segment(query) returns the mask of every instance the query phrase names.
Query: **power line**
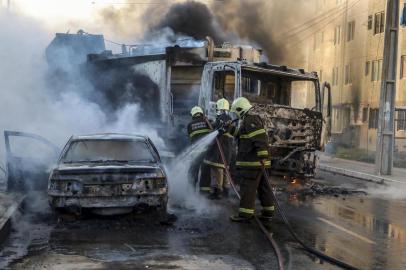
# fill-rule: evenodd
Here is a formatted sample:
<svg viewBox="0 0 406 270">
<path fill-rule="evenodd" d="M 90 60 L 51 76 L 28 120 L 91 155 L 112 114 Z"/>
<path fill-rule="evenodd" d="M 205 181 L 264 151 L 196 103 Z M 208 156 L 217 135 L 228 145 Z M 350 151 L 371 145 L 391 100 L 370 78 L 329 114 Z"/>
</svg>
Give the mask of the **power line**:
<svg viewBox="0 0 406 270">
<path fill-rule="evenodd" d="M 319 28 L 314 31 L 313 31 L 308 35 L 306 35 L 303 39 L 299 39 L 301 40 L 295 42 L 295 46 L 294 44 L 293 47 L 288 45 L 288 47 L 292 48 L 296 48 L 301 43 L 307 40 L 308 40 L 308 38 L 321 30 L 323 30 L 326 28 L 332 23 L 340 16 L 345 12 L 352 8 L 360 2 L 363 0 L 356 0 L 351 7 L 349 7 L 345 10 L 344 10 L 332 19 L 329 21 L 324 25 L 320 28 Z"/>
<path fill-rule="evenodd" d="M 316 25 L 321 23 L 325 20 L 331 18 L 330 14 L 333 13 L 340 12 L 344 11 L 345 7 L 344 5 L 340 7 L 336 7 L 326 12 L 321 16 L 307 21 L 303 23 L 302 24 L 292 28 L 285 32 L 278 35 L 276 36 L 279 37 L 279 36 L 282 38 L 296 35 L 301 32 L 305 31 L 310 28 L 311 28 L 311 25 Z M 306 25 L 310 24 L 309 25 L 309 26 Z M 304 30 L 301 29 L 304 28 Z"/>
</svg>

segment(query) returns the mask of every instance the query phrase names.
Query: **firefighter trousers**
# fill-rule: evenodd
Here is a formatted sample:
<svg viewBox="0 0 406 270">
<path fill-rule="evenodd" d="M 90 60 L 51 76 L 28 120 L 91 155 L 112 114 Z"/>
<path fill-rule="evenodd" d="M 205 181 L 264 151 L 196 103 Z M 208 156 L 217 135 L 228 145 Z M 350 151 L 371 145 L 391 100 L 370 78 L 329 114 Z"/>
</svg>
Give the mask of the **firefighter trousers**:
<svg viewBox="0 0 406 270">
<path fill-rule="evenodd" d="M 228 189 L 230 186 L 229 180 L 225 175 L 224 169 L 222 168 L 211 166 L 210 165 L 210 170 L 211 184 L 212 190 L 213 192 L 214 188 L 218 189 L 219 191 L 223 191 L 223 189 Z"/>
<path fill-rule="evenodd" d="M 211 190 L 210 184 L 211 180 L 210 175 L 210 166 L 202 162 L 200 166 L 200 177 L 199 186 L 199 190 L 203 192 L 210 192 Z"/>
<path fill-rule="evenodd" d="M 255 210 L 256 195 L 258 194 L 259 199 L 262 207 L 263 214 L 268 214 L 272 215 L 274 211 L 274 204 L 271 193 L 272 191 L 261 169 L 257 170 L 238 170 L 237 173 L 240 179 L 240 191 L 241 199 L 240 201 L 239 216 L 250 217 L 254 214 Z"/>
</svg>

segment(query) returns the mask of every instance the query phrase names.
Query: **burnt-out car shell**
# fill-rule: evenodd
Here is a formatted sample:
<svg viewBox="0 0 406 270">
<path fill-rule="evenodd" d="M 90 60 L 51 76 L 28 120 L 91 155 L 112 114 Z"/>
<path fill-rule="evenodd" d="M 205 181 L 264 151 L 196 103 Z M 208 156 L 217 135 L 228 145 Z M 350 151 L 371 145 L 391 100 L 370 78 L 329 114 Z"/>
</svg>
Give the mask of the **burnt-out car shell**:
<svg viewBox="0 0 406 270">
<path fill-rule="evenodd" d="M 159 154 L 151 140 L 147 137 L 135 135 L 113 134 L 98 134 L 91 135 L 71 137 L 62 151 L 57 164 L 50 175 L 48 183 L 48 193 L 50 205 L 55 209 L 79 212 L 86 210 L 99 214 L 118 214 L 132 211 L 137 208 L 153 208 L 165 213 L 168 197 L 168 188 L 166 175 L 161 163 Z"/>
</svg>

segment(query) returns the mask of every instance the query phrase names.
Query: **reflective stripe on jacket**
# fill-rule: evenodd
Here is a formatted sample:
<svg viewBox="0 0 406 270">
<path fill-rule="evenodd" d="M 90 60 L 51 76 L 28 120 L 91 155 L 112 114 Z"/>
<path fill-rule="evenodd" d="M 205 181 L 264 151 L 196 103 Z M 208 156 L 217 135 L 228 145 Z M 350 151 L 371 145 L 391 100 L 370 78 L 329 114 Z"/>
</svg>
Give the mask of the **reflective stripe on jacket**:
<svg viewBox="0 0 406 270">
<path fill-rule="evenodd" d="M 205 116 L 200 116 L 196 117 L 193 117 L 191 122 L 188 125 L 187 129 L 189 137 L 192 143 L 193 143 L 198 140 L 198 139 L 211 132 L 211 130 L 204 117 Z"/>
<path fill-rule="evenodd" d="M 262 119 L 257 115 L 247 114 L 243 119 L 240 124 L 240 128 L 237 133 L 238 144 L 238 148 L 237 159 L 236 164 L 237 168 L 252 169 L 258 169 L 262 167 L 261 161 L 264 161 L 264 165 L 267 167 L 270 167 L 271 163 L 269 159 L 268 144 L 268 138 Z"/>
</svg>

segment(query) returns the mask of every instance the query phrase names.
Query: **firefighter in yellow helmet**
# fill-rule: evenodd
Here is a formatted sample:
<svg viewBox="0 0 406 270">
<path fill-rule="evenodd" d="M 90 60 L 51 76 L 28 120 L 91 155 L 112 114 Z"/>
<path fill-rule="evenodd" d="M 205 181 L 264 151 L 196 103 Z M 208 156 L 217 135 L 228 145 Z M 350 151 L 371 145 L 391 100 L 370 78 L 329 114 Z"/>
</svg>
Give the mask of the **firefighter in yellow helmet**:
<svg viewBox="0 0 406 270">
<path fill-rule="evenodd" d="M 237 154 L 236 165 L 237 175 L 240 180 L 240 187 L 241 199 L 238 214 L 230 216 L 231 220 L 237 222 L 246 222 L 254 217 L 256 196 L 257 193 L 262 207 L 261 219 L 270 220 L 274 213 L 274 203 L 271 194 L 272 191 L 263 175 L 262 170 L 263 164 L 267 169 L 271 165 L 269 157 L 268 146 L 268 138 L 263 121 L 259 115 L 254 114 L 251 110 L 252 106 L 247 98 L 241 97 L 234 100 L 231 107 L 231 112 L 235 113 L 240 120 L 240 128 L 233 133 L 237 139 L 238 150 Z"/>
<path fill-rule="evenodd" d="M 189 138 L 192 144 L 212 131 L 201 107 L 196 106 L 191 109 L 191 114 L 192 118 L 191 122 L 187 125 L 187 130 Z M 199 188 L 201 192 L 210 192 L 210 172 L 208 166 L 203 163 L 204 152 L 200 154 L 202 155 L 194 161 L 190 168 L 190 172 L 192 179 L 195 184 L 198 182 L 199 168 L 201 172 L 201 175 L 199 184 Z"/>
<path fill-rule="evenodd" d="M 209 149 L 205 159 L 204 158 L 204 163 L 207 164 L 210 168 L 211 190 L 210 199 L 220 199 L 224 193 L 227 197 L 230 185 L 229 180 L 224 174 L 225 165 L 222 159 L 217 143 L 213 142 Z M 228 165 L 230 163 L 231 155 L 231 151 L 233 140 L 233 136 L 229 132 L 231 125 L 231 118 L 229 115 L 230 106 L 228 101 L 223 98 L 218 100 L 216 104 L 216 112 L 217 114 L 216 119 L 212 127 L 220 132 L 217 138 L 220 144 L 227 163 Z"/>
</svg>

